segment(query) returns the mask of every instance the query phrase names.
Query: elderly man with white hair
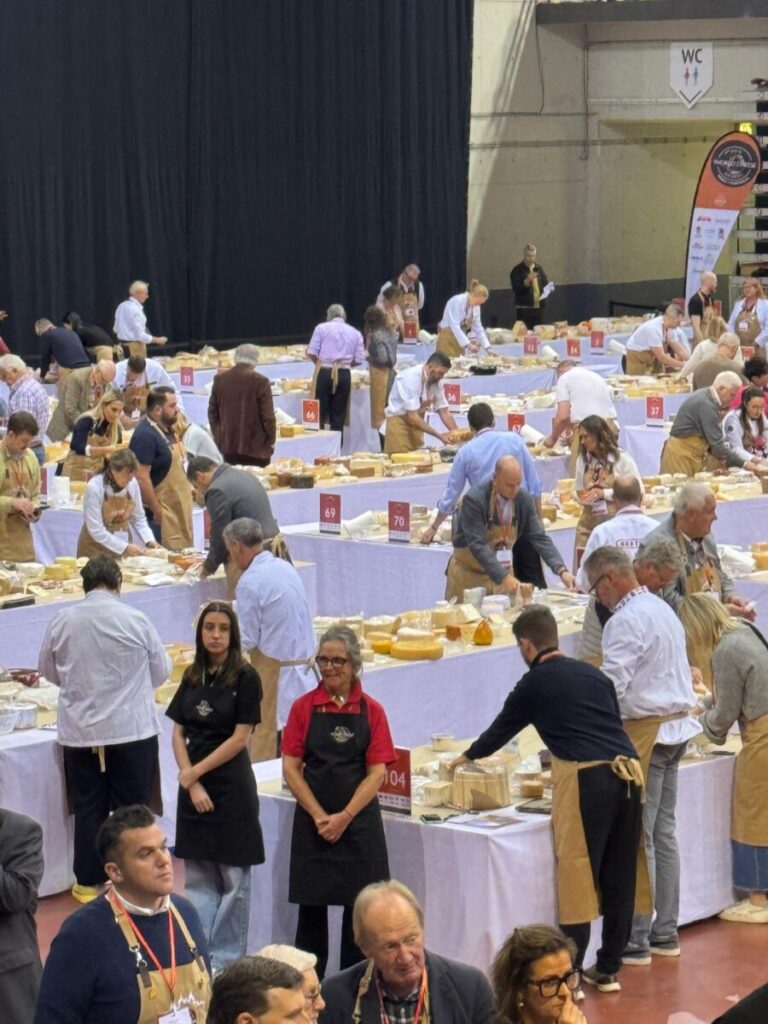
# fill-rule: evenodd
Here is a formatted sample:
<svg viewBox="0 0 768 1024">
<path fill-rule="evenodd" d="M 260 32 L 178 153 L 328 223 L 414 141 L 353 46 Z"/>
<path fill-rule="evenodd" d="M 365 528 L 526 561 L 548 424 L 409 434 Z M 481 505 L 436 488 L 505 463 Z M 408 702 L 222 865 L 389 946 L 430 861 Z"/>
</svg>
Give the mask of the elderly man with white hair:
<svg viewBox="0 0 768 1024">
<path fill-rule="evenodd" d="M 0 380 L 9 387 L 9 396 L 7 406 L 8 415 L 21 411 L 30 413 L 35 419 L 40 431 L 29 446 L 41 464 L 45 461 L 45 452 L 43 442 L 50 416 L 50 408 L 49 397 L 44 387 L 31 370 L 18 355 L 8 354 L 0 357 Z"/>
<path fill-rule="evenodd" d="M 703 340 L 703 327 L 711 315 L 713 302 L 713 296 L 717 288 L 717 276 L 711 271 L 705 271 L 701 273 L 699 289 L 688 301 L 687 310 L 692 330 L 694 346 L 698 345 Z"/>
<path fill-rule="evenodd" d="M 324 1009 L 326 1005 L 321 992 L 321 987 L 316 968 L 318 960 L 316 955 L 286 944 L 271 944 L 262 948 L 256 955 L 283 963 L 297 970 L 303 976 L 302 991 L 306 1001 L 306 1012 L 311 1024 L 317 1024 L 320 1012 Z"/>
<path fill-rule="evenodd" d="M 645 375 L 659 373 L 668 368 L 679 370 L 690 355 L 686 337 L 680 327 L 683 312 L 677 305 L 671 304 L 666 309 L 663 315 L 657 316 L 638 326 L 627 342 L 626 373 L 633 375 Z"/>
<path fill-rule="evenodd" d="M 351 393 L 351 366 L 362 363 L 365 358 L 363 338 L 361 333 L 346 323 L 346 312 L 341 304 L 333 304 L 327 309 L 326 322 L 316 326 L 307 349 L 307 356 L 316 365 L 315 388 L 315 397 L 320 403 L 320 427 L 330 424 L 330 429 L 343 432 Z"/>
<path fill-rule="evenodd" d="M 743 373 L 743 364 L 740 366 L 735 357 L 740 353 L 740 344 L 738 336 L 730 332 L 724 332 L 717 341 L 715 352 L 699 362 L 692 375 L 692 389 L 696 391 L 704 388 L 711 387 L 716 377 L 721 373 L 729 371 L 738 374 L 744 383 Z"/>
<path fill-rule="evenodd" d="M 234 367 L 214 376 L 208 409 L 209 423 L 213 437 L 226 462 L 232 465 L 268 466 L 276 444 L 276 419 L 270 381 L 256 370 L 259 359 L 259 348 L 253 344 L 241 344 L 234 350 Z"/>
<path fill-rule="evenodd" d="M 682 473 L 691 479 L 698 472 L 705 470 L 710 458 L 717 460 L 729 467 L 734 466 L 756 471 L 761 467 L 757 460 L 746 460 L 727 445 L 723 431 L 722 420 L 743 383 L 737 372 L 727 371 L 718 374 L 711 386 L 695 392 L 683 402 L 676 416 L 667 441 L 662 452 L 661 473 Z"/>
<path fill-rule="evenodd" d="M 165 345 L 168 340 L 166 336 L 154 336 L 147 330 L 147 318 L 143 308 L 149 296 L 149 283 L 137 280 L 130 285 L 129 298 L 120 303 L 116 309 L 113 329 L 116 336 L 121 343 L 127 346 L 131 356 L 137 355 L 146 356 L 147 344 Z"/>
<path fill-rule="evenodd" d="M 732 358 L 736 364 L 736 369 L 739 373 L 743 372 L 744 360 L 737 336 L 731 332 L 723 332 L 718 340 L 704 339 L 698 343 L 680 371 L 680 377 L 691 377 L 697 367 L 703 362 L 711 358 L 717 353 L 719 345 L 723 338 L 736 339 L 736 346 L 735 353 Z"/>
<path fill-rule="evenodd" d="M 420 279 L 421 270 L 417 264 L 411 262 L 403 270 L 399 276 L 386 282 L 382 285 L 377 298 L 377 304 L 381 303 L 385 290 L 392 285 L 399 287 L 402 293 L 401 297 L 398 301 L 402 312 L 404 338 L 415 341 L 418 335 L 420 325 L 419 320 L 419 311 L 423 308 L 425 301 L 425 294 L 423 285 Z"/>
<path fill-rule="evenodd" d="M 94 408 L 109 384 L 115 380 L 115 364 L 110 360 L 101 360 L 95 364 L 72 370 L 67 378 L 65 386 L 48 424 L 47 433 L 51 441 L 58 442 L 63 441 L 73 429 L 78 418 L 85 412 Z"/>
</svg>

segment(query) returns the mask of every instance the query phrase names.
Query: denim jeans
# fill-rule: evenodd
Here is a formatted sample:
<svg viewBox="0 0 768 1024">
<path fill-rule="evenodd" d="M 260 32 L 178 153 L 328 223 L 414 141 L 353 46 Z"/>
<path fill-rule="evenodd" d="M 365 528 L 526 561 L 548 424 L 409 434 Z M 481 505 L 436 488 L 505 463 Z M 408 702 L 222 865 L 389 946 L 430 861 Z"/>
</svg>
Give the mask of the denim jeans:
<svg viewBox="0 0 768 1024">
<path fill-rule="evenodd" d="M 185 894 L 197 911 L 208 943 L 213 971 L 217 971 L 246 955 L 250 913 L 251 879 L 251 867 L 230 866 L 205 861 L 185 860 Z"/>
<path fill-rule="evenodd" d="M 643 808 L 643 827 L 648 868 L 654 899 L 655 916 L 635 914 L 627 952 L 648 952 L 651 945 L 677 943 L 677 927 L 679 908 L 679 859 L 675 819 L 678 767 L 688 743 L 669 745 L 657 743 L 653 748 L 646 783 L 646 802 Z"/>
</svg>

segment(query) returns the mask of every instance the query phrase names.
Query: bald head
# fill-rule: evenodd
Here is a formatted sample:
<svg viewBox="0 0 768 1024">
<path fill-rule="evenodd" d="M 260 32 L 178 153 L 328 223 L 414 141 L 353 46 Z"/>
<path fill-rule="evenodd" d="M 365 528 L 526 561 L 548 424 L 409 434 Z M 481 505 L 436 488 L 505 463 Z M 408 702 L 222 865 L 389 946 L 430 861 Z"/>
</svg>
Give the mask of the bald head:
<svg viewBox="0 0 768 1024">
<path fill-rule="evenodd" d="M 629 475 L 621 475 L 615 478 L 613 488 L 614 501 L 617 507 L 620 508 L 632 505 L 639 505 L 642 498 L 642 487 L 640 482 L 636 477 Z"/>
<path fill-rule="evenodd" d="M 95 375 L 100 378 L 103 383 L 108 383 L 114 380 L 116 373 L 116 368 L 114 362 L 110 360 L 102 359 L 97 362 L 94 367 Z"/>
<path fill-rule="evenodd" d="M 494 472 L 493 481 L 494 488 L 498 495 L 506 499 L 512 499 L 516 496 L 522 482 L 523 476 L 521 466 L 517 459 L 512 456 L 502 456 L 497 460 Z"/>
</svg>

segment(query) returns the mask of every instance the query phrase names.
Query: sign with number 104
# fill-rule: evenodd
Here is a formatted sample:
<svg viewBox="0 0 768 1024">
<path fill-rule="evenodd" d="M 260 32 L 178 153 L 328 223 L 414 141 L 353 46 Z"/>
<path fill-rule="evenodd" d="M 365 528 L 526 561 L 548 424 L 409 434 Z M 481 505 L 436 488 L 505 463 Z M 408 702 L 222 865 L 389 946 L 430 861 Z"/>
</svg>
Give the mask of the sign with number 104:
<svg viewBox="0 0 768 1024">
<path fill-rule="evenodd" d="M 387 766 L 386 776 L 378 794 L 380 806 L 385 810 L 406 815 L 410 815 L 412 807 L 411 784 L 411 754 L 409 749 L 395 747 L 396 758 L 395 762 Z"/>
</svg>

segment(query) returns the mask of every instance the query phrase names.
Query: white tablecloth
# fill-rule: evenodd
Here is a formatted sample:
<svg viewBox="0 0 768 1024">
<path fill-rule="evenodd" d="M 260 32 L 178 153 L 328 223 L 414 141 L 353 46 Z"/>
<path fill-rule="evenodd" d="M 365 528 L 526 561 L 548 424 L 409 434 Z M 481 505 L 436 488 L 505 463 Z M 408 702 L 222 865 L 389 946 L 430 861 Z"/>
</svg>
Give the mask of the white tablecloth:
<svg viewBox="0 0 768 1024">
<path fill-rule="evenodd" d="M 634 459 L 642 476 L 657 475 L 660 471 L 662 449 L 669 436 L 669 427 L 633 426 L 625 426 L 622 430 L 622 446 Z"/>
</svg>

